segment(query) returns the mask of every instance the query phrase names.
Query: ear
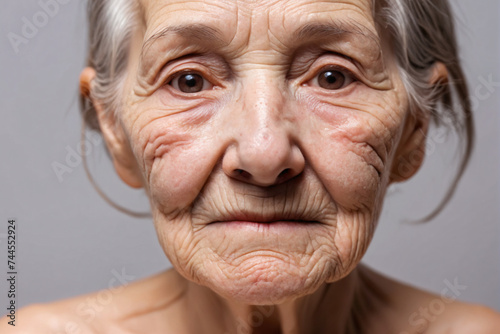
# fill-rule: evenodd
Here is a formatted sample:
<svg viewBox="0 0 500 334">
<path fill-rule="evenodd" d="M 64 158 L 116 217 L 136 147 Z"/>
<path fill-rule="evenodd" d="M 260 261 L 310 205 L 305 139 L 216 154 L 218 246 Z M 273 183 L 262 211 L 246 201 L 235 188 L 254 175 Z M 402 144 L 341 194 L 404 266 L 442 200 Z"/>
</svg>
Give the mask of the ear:
<svg viewBox="0 0 500 334">
<path fill-rule="evenodd" d="M 80 79 L 80 91 L 83 96 L 92 100 L 92 103 L 96 111 L 98 120 L 102 134 L 112 158 L 115 169 L 119 176 L 125 183 L 134 188 L 139 188 L 143 187 L 143 181 L 138 164 L 133 154 L 130 143 L 122 127 L 116 119 L 113 112 L 106 112 L 103 107 L 102 103 L 93 99 L 90 93 L 92 81 L 97 74 L 93 68 L 87 67 L 81 72 Z"/>
<path fill-rule="evenodd" d="M 390 182 L 400 182 L 408 180 L 418 171 L 422 164 L 425 156 L 426 140 L 430 118 L 430 110 L 417 110 L 415 114 L 408 114 L 406 118 L 401 138 L 396 152 L 391 171 Z M 448 71 L 443 63 L 437 62 L 432 67 L 429 79 L 429 84 L 433 87 L 442 84 L 448 80 Z"/>
</svg>

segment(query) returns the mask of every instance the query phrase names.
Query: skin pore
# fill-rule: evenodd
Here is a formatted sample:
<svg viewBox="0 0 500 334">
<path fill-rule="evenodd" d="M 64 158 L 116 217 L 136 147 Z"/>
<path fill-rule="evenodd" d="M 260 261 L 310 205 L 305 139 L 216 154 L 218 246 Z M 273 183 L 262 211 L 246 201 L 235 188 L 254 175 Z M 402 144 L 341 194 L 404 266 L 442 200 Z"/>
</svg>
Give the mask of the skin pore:
<svg viewBox="0 0 500 334">
<path fill-rule="evenodd" d="M 95 101 L 101 129 L 118 174 L 129 186 L 146 188 L 159 241 L 175 269 L 128 286 L 90 322 L 78 313 L 79 298 L 54 304 L 52 309 L 67 315 L 85 333 L 309 333 L 458 333 L 466 327 L 451 322 L 465 307 L 449 305 L 439 320 L 414 326 L 408 322 L 408 315 L 437 297 L 394 282 L 358 265 L 373 236 L 386 188 L 391 182 L 405 180 L 416 172 L 420 165 L 400 166 L 412 152 L 423 150 L 428 121 L 426 111 L 410 114 L 408 102 L 387 37 L 375 23 L 370 0 L 319 1 L 305 0 L 209 0 L 203 1 L 143 0 L 141 4 L 144 23 L 134 36 L 119 109 L 114 113 Z M 437 63 L 429 80 L 436 83 L 446 77 L 446 69 Z M 95 72 L 87 68 L 82 75 L 82 86 L 90 88 Z M 497 317 L 484 310 L 475 312 L 487 315 L 489 325 Z"/>
</svg>

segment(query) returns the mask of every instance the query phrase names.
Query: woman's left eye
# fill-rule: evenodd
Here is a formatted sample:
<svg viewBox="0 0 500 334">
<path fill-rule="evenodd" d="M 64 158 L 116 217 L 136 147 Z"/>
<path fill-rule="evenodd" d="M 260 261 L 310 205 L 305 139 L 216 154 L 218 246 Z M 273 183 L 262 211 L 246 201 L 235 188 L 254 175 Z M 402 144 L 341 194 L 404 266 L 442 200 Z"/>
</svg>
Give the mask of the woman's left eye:
<svg viewBox="0 0 500 334">
<path fill-rule="evenodd" d="M 327 69 L 322 71 L 313 78 L 313 84 L 327 90 L 338 90 L 343 88 L 351 84 L 354 80 L 353 76 L 347 72 L 337 69 Z"/>
<path fill-rule="evenodd" d="M 183 73 L 173 78 L 169 83 L 173 88 L 180 91 L 184 93 L 196 93 L 205 90 L 213 88 L 213 85 L 206 79 L 202 75 L 195 72 L 186 72 L 188 73 Z"/>
</svg>

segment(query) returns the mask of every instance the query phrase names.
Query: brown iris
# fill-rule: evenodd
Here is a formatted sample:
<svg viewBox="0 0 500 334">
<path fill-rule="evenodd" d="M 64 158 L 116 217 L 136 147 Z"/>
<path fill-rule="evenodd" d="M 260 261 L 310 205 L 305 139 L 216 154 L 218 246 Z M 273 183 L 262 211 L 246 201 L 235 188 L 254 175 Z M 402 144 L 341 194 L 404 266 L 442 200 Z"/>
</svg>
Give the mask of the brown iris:
<svg viewBox="0 0 500 334">
<path fill-rule="evenodd" d="M 178 80 L 178 84 L 179 90 L 185 93 L 193 93 L 200 92 L 203 88 L 204 84 L 204 80 L 202 76 L 198 74 L 192 73 L 188 73 L 190 74 L 185 74 L 180 76 Z"/>
<path fill-rule="evenodd" d="M 334 70 L 327 70 L 320 73 L 318 79 L 318 85 L 324 89 L 335 90 L 339 89 L 343 87 L 346 80 L 346 78 L 344 74 L 338 71 Z"/>
</svg>

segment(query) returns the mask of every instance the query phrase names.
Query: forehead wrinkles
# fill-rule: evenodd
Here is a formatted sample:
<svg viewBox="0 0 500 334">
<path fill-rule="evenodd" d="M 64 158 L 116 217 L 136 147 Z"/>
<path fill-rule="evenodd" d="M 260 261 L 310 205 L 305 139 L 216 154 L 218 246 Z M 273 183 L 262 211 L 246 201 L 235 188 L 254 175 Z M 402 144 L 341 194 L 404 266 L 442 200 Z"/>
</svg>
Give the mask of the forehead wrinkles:
<svg viewBox="0 0 500 334">
<path fill-rule="evenodd" d="M 326 18 L 331 17 L 345 10 L 346 15 L 357 17 L 374 27 L 372 11 L 374 0 L 317 1 L 313 0 L 219 0 L 206 1 L 155 0 L 139 0 L 142 5 L 143 16 L 146 24 L 145 38 L 149 37 L 160 30 L 162 26 L 173 24 L 180 21 L 184 23 L 199 22 L 200 17 L 208 24 L 221 27 L 227 41 L 240 49 L 253 45 L 258 48 L 262 48 L 264 43 L 271 41 L 277 45 L 286 40 L 286 35 L 302 22 L 309 20 L 311 15 Z"/>
<path fill-rule="evenodd" d="M 357 24 L 376 35 L 377 33 L 374 19 L 371 8 L 371 2 L 361 1 L 315 1 L 313 6 L 308 6 L 312 2 L 293 2 L 283 10 L 282 30 L 286 32 L 292 31 L 297 27 L 309 22 L 317 20 L 329 23 L 328 21 L 356 21 Z"/>
<path fill-rule="evenodd" d="M 350 20 L 357 21 L 361 31 L 368 31 L 370 36 L 377 36 L 373 13 L 373 0 L 316 1 L 312 0 L 277 0 L 271 1 L 237 0 L 238 22 L 238 28 L 232 41 L 237 42 L 245 48 L 265 49 L 272 45 L 285 49 L 293 47 L 295 40 L 290 40 L 290 35 L 301 25 L 316 20 L 326 22 L 333 20 Z M 237 36 L 240 31 L 241 36 Z"/>
<path fill-rule="evenodd" d="M 211 25 L 215 27 L 222 27 L 221 31 L 227 40 L 232 39 L 234 34 L 233 29 L 237 24 L 238 5 L 236 1 L 230 0 L 204 1 L 189 1 L 161 0 L 157 1 L 153 0 L 142 0 L 145 4 L 144 14 L 146 25 L 146 30 L 145 37 L 146 39 L 162 30 L 162 27 L 179 24 L 186 25 L 191 23 L 195 24 L 199 22 L 203 22 L 207 25 Z"/>
</svg>

